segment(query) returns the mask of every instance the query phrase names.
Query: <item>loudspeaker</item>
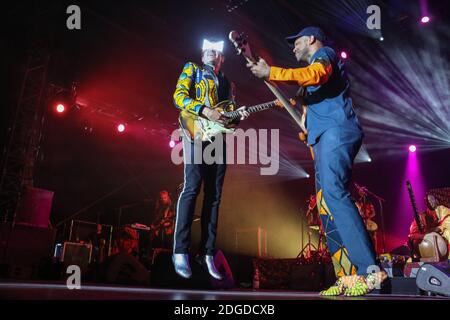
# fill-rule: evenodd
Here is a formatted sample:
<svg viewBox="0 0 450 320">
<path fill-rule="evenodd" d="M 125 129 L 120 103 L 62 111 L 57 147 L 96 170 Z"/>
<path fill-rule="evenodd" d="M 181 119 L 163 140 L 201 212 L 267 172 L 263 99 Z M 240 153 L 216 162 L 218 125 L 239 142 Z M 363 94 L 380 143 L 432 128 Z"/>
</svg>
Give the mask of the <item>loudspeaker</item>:
<svg viewBox="0 0 450 320">
<path fill-rule="evenodd" d="M 6 277 L 26 279 L 35 276 L 39 266 L 45 258 L 50 258 L 52 255 L 52 248 L 56 232 L 46 228 L 41 228 L 25 225 L 16 225 L 13 227 L 10 223 L 0 224 L 0 265 L 2 265 L 0 272 L 0 277 Z"/>
<path fill-rule="evenodd" d="M 106 281 L 110 283 L 133 285 L 150 285 L 150 272 L 140 263 L 138 259 L 131 255 L 125 252 L 121 252 L 116 255 L 112 256 L 106 264 Z"/>
<path fill-rule="evenodd" d="M 1 252 L 0 257 L 0 263 L 4 263 L 13 265 L 30 266 L 39 264 L 42 258 L 52 257 L 54 240 L 57 231 L 45 228 L 41 228 L 25 225 L 15 225 L 14 227 L 10 224 L 2 224 L 0 227 L 0 248 Z"/>
<path fill-rule="evenodd" d="M 223 281 L 218 281 L 212 278 L 205 267 L 201 266 L 197 263 L 192 255 L 190 257 L 190 263 L 193 275 L 191 279 L 185 279 L 176 274 L 172 261 L 172 250 L 155 250 L 151 271 L 152 275 L 151 282 L 152 286 L 158 287 L 169 288 L 198 289 L 229 289 L 234 288 L 235 284 L 231 269 L 223 252 L 219 250 L 215 256 L 215 264 L 217 269 L 224 277 Z"/>
<path fill-rule="evenodd" d="M 450 296 L 450 264 L 447 262 L 443 262 L 439 263 L 427 263 L 423 264 L 419 270 L 417 275 L 416 282 L 417 286 L 422 290 L 436 294 Z"/>
<path fill-rule="evenodd" d="M 42 189 L 34 188 L 30 187 L 26 187 L 17 207 L 15 222 L 18 224 L 27 225 L 37 227 L 46 228 L 48 227 L 50 212 L 51 210 L 54 192 Z"/>
</svg>

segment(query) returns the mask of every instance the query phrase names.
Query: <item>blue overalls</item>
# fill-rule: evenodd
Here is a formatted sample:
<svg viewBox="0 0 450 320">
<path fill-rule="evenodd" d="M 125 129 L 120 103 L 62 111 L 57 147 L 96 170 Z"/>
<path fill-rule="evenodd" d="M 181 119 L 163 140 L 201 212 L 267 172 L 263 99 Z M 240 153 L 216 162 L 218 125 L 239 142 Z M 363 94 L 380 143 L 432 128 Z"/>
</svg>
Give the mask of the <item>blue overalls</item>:
<svg viewBox="0 0 450 320">
<path fill-rule="evenodd" d="M 303 100 L 308 107 L 307 112 L 306 124 L 308 131 L 308 145 L 313 146 L 317 200 L 317 204 L 335 271 L 337 276 L 355 274 L 366 275 L 369 267 L 375 265 L 375 254 L 371 240 L 361 217 L 348 191 L 348 187 L 351 176 L 353 162 L 362 144 L 363 133 L 353 108 L 352 100 L 349 93 L 349 83 L 345 72 L 343 63 L 338 57 L 333 49 L 329 47 L 322 47 L 310 58 L 310 63 L 321 60 L 332 65 L 332 73 L 326 82 L 320 85 L 306 87 L 306 95 Z"/>
</svg>

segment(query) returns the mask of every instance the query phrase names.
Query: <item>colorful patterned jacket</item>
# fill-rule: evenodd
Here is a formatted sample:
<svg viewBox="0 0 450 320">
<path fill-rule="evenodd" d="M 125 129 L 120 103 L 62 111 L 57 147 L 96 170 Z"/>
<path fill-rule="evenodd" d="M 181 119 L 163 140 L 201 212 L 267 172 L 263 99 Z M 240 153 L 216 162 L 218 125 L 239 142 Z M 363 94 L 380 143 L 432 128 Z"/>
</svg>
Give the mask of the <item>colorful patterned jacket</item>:
<svg viewBox="0 0 450 320">
<path fill-rule="evenodd" d="M 200 115 L 203 108 L 205 106 L 211 107 L 222 101 L 226 100 L 233 99 L 233 96 L 230 83 L 221 70 L 217 76 L 210 66 L 205 65 L 201 67 L 193 62 L 189 62 L 185 64 L 181 74 L 179 77 L 173 97 L 175 106 L 181 110 L 196 115 Z"/>
</svg>

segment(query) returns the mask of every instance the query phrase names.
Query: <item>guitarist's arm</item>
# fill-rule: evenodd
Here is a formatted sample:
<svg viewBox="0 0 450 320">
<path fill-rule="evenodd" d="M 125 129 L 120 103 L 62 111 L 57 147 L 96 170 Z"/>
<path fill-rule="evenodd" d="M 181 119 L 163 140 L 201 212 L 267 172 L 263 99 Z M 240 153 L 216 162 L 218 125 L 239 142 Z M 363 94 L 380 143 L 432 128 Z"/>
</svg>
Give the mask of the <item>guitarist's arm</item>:
<svg viewBox="0 0 450 320">
<path fill-rule="evenodd" d="M 253 73 L 260 78 L 265 78 L 271 81 L 280 81 L 301 86 L 314 86 L 323 84 L 328 80 L 332 72 L 332 66 L 330 62 L 325 59 L 316 59 L 310 66 L 299 68 L 285 68 L 270 66 L 262 59 L 260 59 L 257 64 L 250 67 Z"/>
<path fill-rule="evenodd" d="M 278 81 L 293 82 L 300 86 L 315 86 L 324 84 L 328 79 L 332 72 L 332 65 L 323 61 L 317 61 L 307 67 L 291 69 L 286 69 L 278 67 L 271 67 L 270 69 L 269 80 L 274 81 Z"/>
<path fill-rule="evenodd" d="M 204 108 L 205 107 L 201 101 L 195 99 L 190 96 L 191 89 L 193 85 L 196 68 L 199 68 L 193 63 L 188 61 L 183 68 L 181 75 L 179 76 L 174 94 L 173 93 L 174 104 L 177 108 L 181 110 L 185 110 L 192 114 L 200 116 Z"/>
</svg>

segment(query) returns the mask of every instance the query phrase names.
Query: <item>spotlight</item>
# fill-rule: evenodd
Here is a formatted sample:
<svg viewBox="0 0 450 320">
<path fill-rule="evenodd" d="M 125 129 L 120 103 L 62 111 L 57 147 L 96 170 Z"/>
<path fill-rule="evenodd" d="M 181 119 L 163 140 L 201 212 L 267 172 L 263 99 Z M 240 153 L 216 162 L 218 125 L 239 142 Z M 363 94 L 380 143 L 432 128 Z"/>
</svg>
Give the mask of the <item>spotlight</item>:
<svg viewBox="0 0 450 320">
<path fill-rule="evenodd" d="M 369 162 L 372 162 L 372 159 L 370 158 L 369 157 L 367 161 Z"/>
<path fill-rule="evenodd" d="M 410 145 L 409 147 L 409 151 L 412 153 L 416 152 L 417 149 L 415 145 Z"/>
<path fill-rule="evenodd" d="M 423 16 L 420 21 L 421 21 L 422 24 L 426 24 L 426 23 L 430 22 L 430 17 L 428 16 Z"/>
<path fill-rule="evenodd" d="M 73 85 L 71 89 L 67 89 L 62 87 L 57 86 L 53 84 L 49 84 L 48 92 L 50 101 L 49 107 L 59 114 L 68 113 L 76 104 L 76 87 Z"/>
<path fill-rule="evenodd" d="M 310 178 L 310 175 L 308 174 L 306 174 L 306 178 Z"/>
<path fill-rule="evenodd" d="M 340 54 L 341 58 L 343 59 L 347 59 L 348 58 L 348 54 L 344 51 L 343 50 Z"/>
<path fill-rule="evenodd" d="M 122 133 L 123 132 L 125 131 L 125 125 L 123 124 L 119 124 L 117 127 L 118 132 Z"/>
<path fill-rule="evenodd" d="M 64 105 L 65 104 L 59 103 L 56 106 L 56 111 L 59 113 L 63 113 L 66 109 Z"/>
<path fill-rule="evenodd" d="M 382 35 L 379 39 L 379 41 L 382 41 L 380 42 L 384 41 L 384 37 Z"/>
<path fill-rule="evenodd" d="M 172 148 L 176 147 L 175 146 L 175 141 L 171 140 L 169 143 L 169 147 Z"/>
</svg>

